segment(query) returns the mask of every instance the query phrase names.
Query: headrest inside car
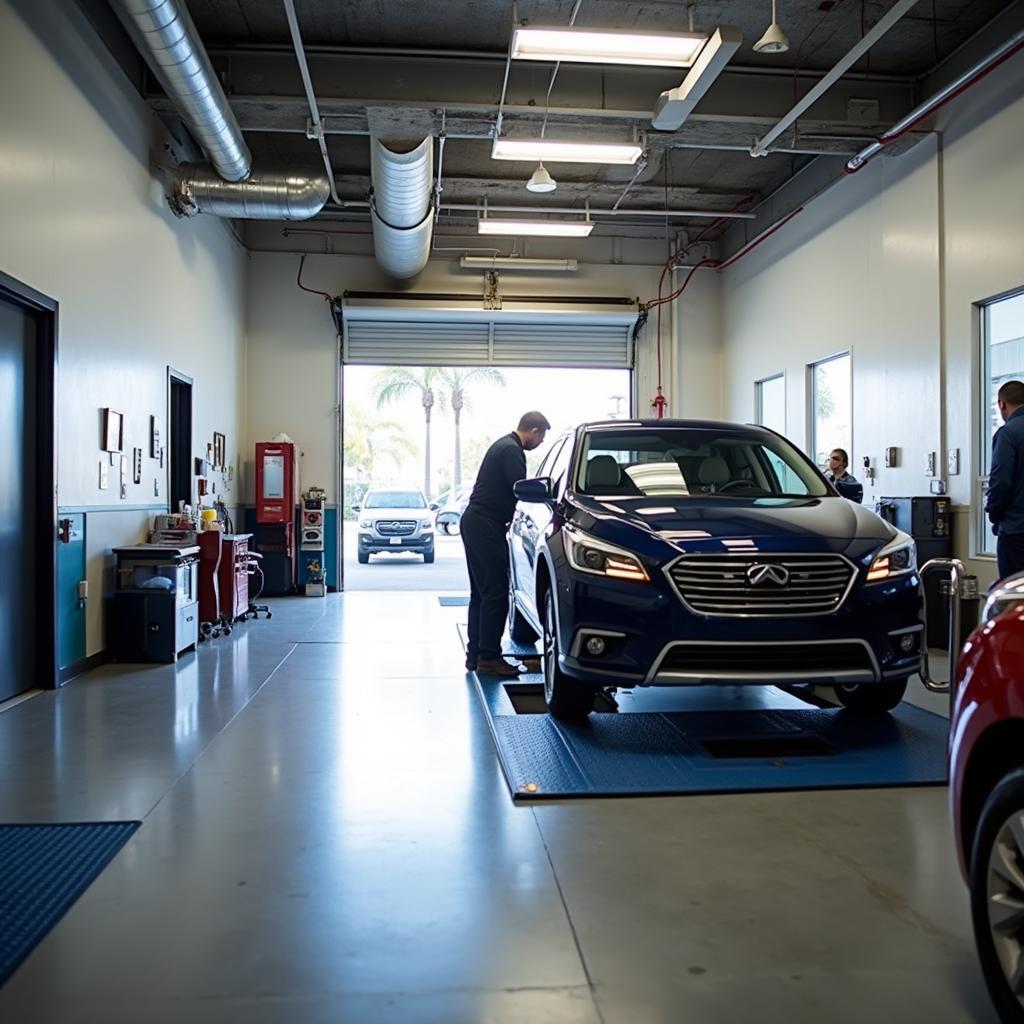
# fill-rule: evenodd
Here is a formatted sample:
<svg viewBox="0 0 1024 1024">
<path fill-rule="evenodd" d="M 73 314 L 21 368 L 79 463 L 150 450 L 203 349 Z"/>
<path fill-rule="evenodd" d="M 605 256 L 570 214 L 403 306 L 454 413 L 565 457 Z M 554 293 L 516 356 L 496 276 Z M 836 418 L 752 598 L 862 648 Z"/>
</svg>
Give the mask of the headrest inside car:
<svg viewBox="0 0 1024 1024">
<path fill-rule="evenodd" d="M 719 456 L 710 456 L 701 463 L 699 471 L 699 482 L 704 485 L 720 486 L 730 480 L 730 471 L 725 459 Z"/>
<path fill-rule="evenodd" d="M 609 455 L 597 455 L 588 460 L 586 478 L 588 491 L 603 487 L 617 487 L 621 481 L 621 475 L 620 468 L 615 458 Z"/>
</svg>

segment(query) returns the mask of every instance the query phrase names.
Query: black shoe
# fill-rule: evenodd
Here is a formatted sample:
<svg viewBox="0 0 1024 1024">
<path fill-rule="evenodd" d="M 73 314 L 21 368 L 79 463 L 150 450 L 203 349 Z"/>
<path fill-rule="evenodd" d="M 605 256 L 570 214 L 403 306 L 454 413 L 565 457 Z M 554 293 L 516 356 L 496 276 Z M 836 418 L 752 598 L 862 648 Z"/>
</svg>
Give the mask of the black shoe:
<svg viewBox="0 0 1024 1024">
<path fill-rule="evenodd" d="M 467 671 L 474 671 L 477 669 L 478 661 L 477 655 L 467 654 L 465 662 L 465 667 Z"/>
<path fill-rule="evenodd" d="M 516 677 L 520 675 L 520 669 L 501 658 L 478 658 L 475 671 L 481 675 L 505 677 Z"/>
</svg>

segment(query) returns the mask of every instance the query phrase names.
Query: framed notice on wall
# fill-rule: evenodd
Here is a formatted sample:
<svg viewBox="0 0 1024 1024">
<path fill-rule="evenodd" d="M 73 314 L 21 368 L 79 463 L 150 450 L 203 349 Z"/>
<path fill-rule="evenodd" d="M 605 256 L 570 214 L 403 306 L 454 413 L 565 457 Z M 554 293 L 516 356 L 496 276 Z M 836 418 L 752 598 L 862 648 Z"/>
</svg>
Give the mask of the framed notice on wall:
<svg viewBox="0 0 1024 1024">
<path fill-rule="evenodd" d="M 123 447 L 123 430 L 124 418 L 123 413 L 106 407 L 103 411 L 103 450 L 110 452 L 121 452 Z"/>
</svg>

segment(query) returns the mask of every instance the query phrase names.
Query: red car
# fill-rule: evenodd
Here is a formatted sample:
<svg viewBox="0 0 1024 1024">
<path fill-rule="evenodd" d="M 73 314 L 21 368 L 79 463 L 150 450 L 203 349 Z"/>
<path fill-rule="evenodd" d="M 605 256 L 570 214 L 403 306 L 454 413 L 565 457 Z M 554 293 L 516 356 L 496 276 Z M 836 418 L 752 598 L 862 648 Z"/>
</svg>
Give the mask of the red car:
<svg viewBox="0 0 1024 1024">
<path fill-rule="evenodd" d="M 1024 1021 L 1024 576 L 1024 572 L 1001 582 L 987 598 L 981 626 L 971 634 L 961 654 L 957 674 L 958 688 L 950 734 L 950 798 L 961 869 L 969 886 L 976 943 L 989 992 L 1004 1021 Z"/>
</svg>

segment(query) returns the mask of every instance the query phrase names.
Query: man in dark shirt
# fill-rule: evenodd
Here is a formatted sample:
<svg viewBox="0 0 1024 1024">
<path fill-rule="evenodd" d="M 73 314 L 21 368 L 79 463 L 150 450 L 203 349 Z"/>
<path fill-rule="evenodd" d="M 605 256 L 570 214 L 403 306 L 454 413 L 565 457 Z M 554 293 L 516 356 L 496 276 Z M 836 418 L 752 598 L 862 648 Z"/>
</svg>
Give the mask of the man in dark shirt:
<svg viewBox="0 0 1024 1024">
<path fill-rule="evenodd" d="M 468 504 L 461 517 L 460 530 L 466 553 L 471 592 L 468 614 L 468 636 L 466 669 L 484 674 L 515 677 L 520 671 L 501 657 L 501 640 L 508 611 L 509 589 L 509 564 L 506 533 L 515 509 L 514 483 L 526 477 L 526 453 L 542 444 L 550 425 L 541 412 L 531 411 L 523 415 L 516 430 L 494 442 L 485 454 Z"/>
<path fill-rule="evenodd" d="M 1010 380 L 1002 385 L 997 394 L 997 403 L 1004 425 L 994 434 L 992 459 L 986 503 L 986 510 L 997 537 L 998 574 L 1000 579 L 1024 570 L 1024 381 Z"/>
<path fill-rule="evenodd" d="M 863 487 L 848 470 L 849 456 L 844 449 L 836 448 L 829 454 L 826 476 L 829 482 L 833 484 L 843 497 L 861 503 L 863 499 Z"/>
</svg>

